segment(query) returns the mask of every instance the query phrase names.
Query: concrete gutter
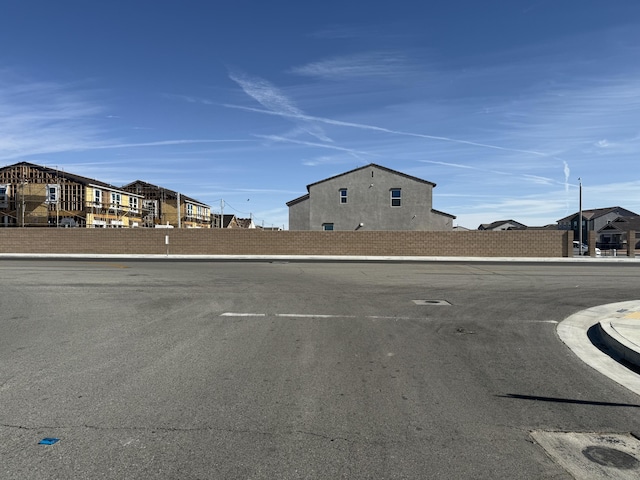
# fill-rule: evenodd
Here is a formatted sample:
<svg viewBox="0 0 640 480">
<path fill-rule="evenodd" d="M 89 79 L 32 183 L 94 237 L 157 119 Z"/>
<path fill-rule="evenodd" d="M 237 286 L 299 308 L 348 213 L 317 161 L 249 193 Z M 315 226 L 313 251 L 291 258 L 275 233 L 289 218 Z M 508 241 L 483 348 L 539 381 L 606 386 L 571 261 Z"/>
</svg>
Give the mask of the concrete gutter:
<svg viewBox="0 0 640 480">
<path fill-rule="evenodd" d="M 161 260 L 165 259 L 174 260 L 218 260 L 295 261 L 363 261 L 372 262 L 376 261 L 415 262 L 495 262 L 540 263 L 640 263 L 640 257 L 511 257 L 474 257 L 416 256 L 360 256 L 338 255 L 194 255 L 150 254 L 67 254 L 45 253 L 0 253 L 0 259 L 88 259 L 146 259 Z"/>
</svg>

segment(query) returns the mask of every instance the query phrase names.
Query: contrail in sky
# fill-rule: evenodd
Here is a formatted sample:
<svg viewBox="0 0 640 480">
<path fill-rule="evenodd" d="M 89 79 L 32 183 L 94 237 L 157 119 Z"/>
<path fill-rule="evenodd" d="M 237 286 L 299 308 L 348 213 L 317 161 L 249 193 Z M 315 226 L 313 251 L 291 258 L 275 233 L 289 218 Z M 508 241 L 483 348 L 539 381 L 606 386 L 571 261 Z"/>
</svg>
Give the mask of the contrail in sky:
<svg viewBox="0 0 640 480">
<path fill-rule="evenodd" d="M 300 113 L 289 113 L 281 111 L 274 111 L 236 105 L 228 104 L 223 104 L 224 107 L 250 111 L 265 114 L 301 120 L 314 121 L 332 125 L 349 127 L 358 129 L 375 131 L 392 134 L 406 136 L 449 142 L 468 145 L 497 150 L 529 154 L 542 157 L 550 157 L 550 155 L 542 152 L 509 148 L 488 144 L 456 139 L 448 137 L 437 136 L 393 130 L 375 126 L 350 122 L 346 122 L 327 118 L 312 116 Z"/>
</svg>

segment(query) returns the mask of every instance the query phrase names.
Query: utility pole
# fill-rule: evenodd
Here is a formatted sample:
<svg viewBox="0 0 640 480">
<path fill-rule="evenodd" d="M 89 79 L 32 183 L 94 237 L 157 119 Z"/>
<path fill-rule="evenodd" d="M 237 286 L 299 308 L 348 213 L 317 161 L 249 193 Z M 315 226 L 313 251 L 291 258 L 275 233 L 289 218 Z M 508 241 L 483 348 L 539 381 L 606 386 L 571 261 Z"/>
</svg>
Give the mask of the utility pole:
<svg viewBox="0 0 640 480">
<path fill-rule="evenodd" d="M 220 224 L 220 228 L 223 228 L 224 218 L 224 212 L 223 214 L 224 208 L 224 201 L 225 200 L 221 199 L 221 211 Z"/>
<path fill-rule="evenodd" d="M 583 223 L 582 200 L 582 184 L 580 176 L 579 178 L 579 255 L 582 256 L 583 254 L 582 248 L 583 242 L 583 228 L 582 223 Z"/>
<path fill-rule="evenodd" d="M 181 199 L 180 194 L 181 193 L 177 192 L 177 209 L 178 215 L 177 228 L 181 228 Z"/>
</svg>

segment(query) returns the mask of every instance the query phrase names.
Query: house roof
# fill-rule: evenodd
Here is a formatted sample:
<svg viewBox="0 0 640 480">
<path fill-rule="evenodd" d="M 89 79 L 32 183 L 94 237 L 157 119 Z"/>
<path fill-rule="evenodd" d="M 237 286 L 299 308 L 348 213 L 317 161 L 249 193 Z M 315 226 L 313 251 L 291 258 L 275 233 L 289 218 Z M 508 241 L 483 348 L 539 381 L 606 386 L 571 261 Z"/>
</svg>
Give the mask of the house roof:
<svg viewBox="0 0 640 480">
<path fill-rule="evenodd" d="M 289 207 L 296 204 L 301 202 L 310 198 L 310 194 L 306 194 L 301 196 L 286 203 L 287 206 Z"/>
<path fill-rule="evenodd" d="M 136 185 L 140 185 L 152 190 L 162 190 L 168 195 L 172 198 L 177 198 L 179 192 L 163 187 L 139 180 L 137 180 L 120 187 L 124 189 L 132 187 Z M 210 206 L 188 196 L 180 193 L 180 197 L 184 200 L 194 204 L 210 208 Z"/>
<path fill-rule="evenodd" d="M 401 176 L 418 182 L 428 184 L 435 188 L 436 184 L 435 183 L 413 176 L 404 173 L 385 167 L 381 166 L 377 164 L 372 163 L 367 165 L 327 178 L 311 184 L 307 185 L 307 191 L 309 191 L 310 187 L 314 186 L 318 184 L 351 174 L 355 172 L 369 168 L 377 168 L 393 174 Z M 291 201 L 294 202 L 295 200 Z"/>
<path fill-rule="evenodd" d="M 523 224 L 512 219 L 506 220 L 495 221 L 491 223 L 485 224 L 481 224 L 478 228 L 478 230 L 491 230 L 502 225 L 507 224 L 513 224 L 517 228 L 528 228 Z"/>
<path fill-rule="evenodd" d="M 54 167 L 49 167 L 31 163 L 29 162 L 19 162 L 14 164 L 1 167 L 1 169 L 7 169 L 17 167 L 28 167 L 42 171 L 50 175 L 69 180 L 86 186 L 89 185 L 93 185 L 117 191 L 121 191 L 122 187 L 115 186 L 98 180 L 67 172 L 61 169 Z"/>
<path fill-rule="evenodd" d="M 237 218 L 236 220 L 235 214 L 227 214 L 223 215 L 223 226 L 224 228 L 228 228 L 231 223 L 237 223 Z"/>
<path fill-rule="evenodd" d="M 627 232 L 631 230 L 638 232 L 640 232 L 640 216 L 632 217 L 627 217 L 621 216 L 610 222 L 601 228 L 597 233 L 614 230 L 622 232 Z"/>
<path fill-rule="evenodd" d="M 374 167 L 396 175 L 397 175 L 422 183 L 435 187 L 437 185 L 432 182 L 413 176 L 376 164 L 372 163 L 361 167 L 357 168 L 307 185 L 307 192 L 313 186 L 348 175 L 361 170 Z M 288 207 L 309 199 L 309 193 L 308 193 L 286 203 Z M 443 213 L 442 211 L 437 213 Z M 450 216 L 449 214 L 444 214 Z"/>
<path fill-rule="evenodd" d="M 623 216 L 638 216 L 638 214 L 626 209 L 619 206 L 610 207 L 584 210 L 582 212 L 583 219 L 588 220 L 592 220 L 604 215 L 608 214 L 612 212 L 624 212 Z M 566 222 L 571 220 L 580 214 L 580 212 L 576 212 L 557 221 L 558 223 L 562 222 Z"/>
<path fill-rule="evenodd" d="M 528 225 L 527 230 L 558 230 L 558 225 L 554 223 L 550 224 L 549 224 L 542 226 L 529 226 Z"/>
<path fill-rule="evenodd" d="M 431 209 L 432 212 L 437 214 L 447 216 L 453 219 L 454 219 L 458 218 L 454 215 L 444 212 L 435 209 Z"/>
<path fill-rule="evenodd" d="M 236 221 L 239 227 L 247 229 L 251 228 L 255 228 L 255 226 L 252 218 L 236 218 Z"/>
</svg>

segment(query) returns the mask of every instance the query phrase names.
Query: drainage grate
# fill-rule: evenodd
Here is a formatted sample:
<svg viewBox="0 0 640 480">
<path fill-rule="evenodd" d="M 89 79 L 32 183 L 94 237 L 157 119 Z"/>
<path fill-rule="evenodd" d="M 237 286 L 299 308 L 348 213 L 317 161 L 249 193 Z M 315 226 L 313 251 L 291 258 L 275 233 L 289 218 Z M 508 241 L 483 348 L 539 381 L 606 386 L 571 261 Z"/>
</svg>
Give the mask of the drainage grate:
<svg viewBox="0 0 640 480">
<path fill-rule="evenodd" d="M 417 305 L 426 305 L 445 306 L 452 306 L 450 305 L 452 304 L 445 300 L 413 300 L 413 302 Z"/>
<path fill-rule="evenodd" d="M 530 433 L 534 439 L 555 461 L 576 478 L 588 478 L 593 480 L 615 478 L 620 480 L 640 478 L 640 441 L 633 436 L 628 434 L 561 432 L 552 432 L 537 431 Z"/>
</svg>

